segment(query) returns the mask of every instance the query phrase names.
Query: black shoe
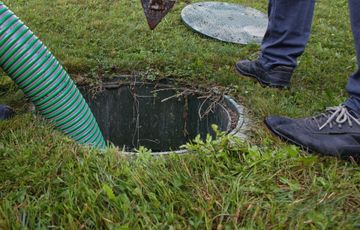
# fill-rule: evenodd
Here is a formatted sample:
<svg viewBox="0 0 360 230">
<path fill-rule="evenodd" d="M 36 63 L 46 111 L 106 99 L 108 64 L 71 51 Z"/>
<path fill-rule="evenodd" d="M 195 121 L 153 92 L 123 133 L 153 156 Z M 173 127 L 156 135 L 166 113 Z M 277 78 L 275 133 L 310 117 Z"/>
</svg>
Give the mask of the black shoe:
<svg viewBox="0 0 360 230">
<path fill-rule="evenodd" d="M 284 117 L 274 116 L 266 118 L 265 123 L 272 132 L 283 139 L 297 145 L 310 152 L 317 152 L 322 154 L 347 158 L 351 156 L 356 159 L 359 159 L 360 153 L 360 116 L 343 105 L 336 107 L 328 108 L 325 113 L 313 117 L 301 119 L 293 119 Z"/>
<path fill-rule="evenodd" d="M 15 112 L 14 111 L 11 107 L 4 105 L 0 105 L 0 120 L 5 120 L 11 118 L 13 115 L 14 117 Z"/>
<path fill-rule="evenodd" d="M 236 70 L 242 75 L 256 79 L 261 85 L 266 86 L 280 88 L 288 88 L 290 85 L 290 80 L 294 69 L 290 67 L 286 66 L 278 66 L 270 70 L 266 70 L 257 60 L 253 61 L 243 60 L 236 63 Z"/>
</svg>

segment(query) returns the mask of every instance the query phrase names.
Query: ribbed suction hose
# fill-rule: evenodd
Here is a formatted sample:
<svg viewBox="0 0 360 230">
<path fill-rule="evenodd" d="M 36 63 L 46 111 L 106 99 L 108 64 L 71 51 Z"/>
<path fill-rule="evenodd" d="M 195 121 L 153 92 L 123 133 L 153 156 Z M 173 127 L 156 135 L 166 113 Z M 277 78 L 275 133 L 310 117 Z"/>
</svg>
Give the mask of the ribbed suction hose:
<svg viewBox="0 0 360 230">
<path fill-rule="evenodd" d="M 37 109 L 43 116 L 51 121 L 56 127 L 75 140 L 83 144 L 89 144 L 101 148 L 105 148 L 106 144 L 98 125 L 91 111 L 80 92 L 61 65 L 41 41 L 31 32 L 29 28 L 22 23 L 17 16 L 0 1 L 0 66 L 24 92 L 27 96 L 35 105 Z"/>
</svg>

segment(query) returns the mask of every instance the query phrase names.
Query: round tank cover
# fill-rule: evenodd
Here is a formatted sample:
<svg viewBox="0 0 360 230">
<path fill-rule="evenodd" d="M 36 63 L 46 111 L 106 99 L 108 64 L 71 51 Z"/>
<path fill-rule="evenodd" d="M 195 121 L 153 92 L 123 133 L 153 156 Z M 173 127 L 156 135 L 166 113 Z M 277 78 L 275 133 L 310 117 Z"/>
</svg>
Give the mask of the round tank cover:
<svg viewBox="0 0 360 230">
<path fill-rule="evenodd" d="M 268 20 L 267 16 L 258 10 L 237 4 L 218 2 L 199 2 L 187 6 L 182 10 L 181 17 L 185 24 L 197 32 L 204 35 L 221 41 L 240 44 L 261 43 L 266 31 Z"/>
</svg>

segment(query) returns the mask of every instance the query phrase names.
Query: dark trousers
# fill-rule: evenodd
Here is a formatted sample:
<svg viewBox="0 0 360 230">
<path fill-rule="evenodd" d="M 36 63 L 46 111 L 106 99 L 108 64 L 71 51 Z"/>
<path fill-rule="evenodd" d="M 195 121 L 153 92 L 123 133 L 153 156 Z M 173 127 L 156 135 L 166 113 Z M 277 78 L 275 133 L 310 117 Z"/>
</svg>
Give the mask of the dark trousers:
<svg viewBox="0 0 360 230">
<path fill-rule="evenodd" d="M 309 38 L 315 5 L 315 0 L 269 0 L 269 8 L 268 12 L 269 16 L 269 25 L 263 41 L 261 49 L 262 53 L 259 59 L 261 64 L 268 69 L 278 65 L 283 65 L 290 66 L 295 68 L 297 65 L 297 58 L 303 53 Z M 360 71 L 359 69 L 352 75 L 351 75 L 348 83 L 346 89 L 350 97 L 345 103 L 345 105 L 360 113 Z M 351 24 L 353 33 L 355 40 L 355 46 L 357 57 L 358 66 L 360 66 L 360 0 L 349 0 L 350 13 L 351 17 Z"/>
</svg>

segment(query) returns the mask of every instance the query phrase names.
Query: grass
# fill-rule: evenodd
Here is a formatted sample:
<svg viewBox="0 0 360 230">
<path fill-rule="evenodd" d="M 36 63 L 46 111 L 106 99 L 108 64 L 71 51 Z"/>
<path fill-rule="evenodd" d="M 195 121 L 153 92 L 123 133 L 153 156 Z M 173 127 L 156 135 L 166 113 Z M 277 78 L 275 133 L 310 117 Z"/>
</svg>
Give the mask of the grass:
<svg viewBox="0 0 360 230">
<path fill-rule="evenodd" d="M 345 0 L 330 0 L 318 1 L 312 35 L 310 42 L 292 81 L 292 89 L 285 91 L 263 88 L 249 80 L 238 77 L 233 68 L 234 63 L 239 59 L 256 57 L 259 49 L 256 45 L 242 46 L 214 41 L 191 32 L 180 22 L 179 13 L 186 3 L 180 0 L 175 9 L 155 31 L 148 31 L 139 0 L 60 0 L 56 1 L 36 0 L 4 0 L 6 4 L 35 32 L 58 58 L 77 82 L 94 83 L 121 73 L 143 72 L 158 78 L 171 77 L 188 82 L 231 87 L 234 91 L 233 96 L 246 105 L 254 123 L 250 139 L 245 143 L 220 133 L 218 140 L 196 141 L 186 146 L 193 155 L 151 158 L 146 152 L 139 157 L 130 159 L 117 155 L 115 148 L 102 153 L 78 145 L 54 129 L 51 125 L 29 112 L 28 101 L 7 76 L 0 79 L 0 103 L 10 104 L 17 109 L 18 117 L 0 123 L 0 229 L 21 228 L 36 229 L 51 228 L 70 229 L 89 228 L 126 229 L 141 228 L 174 229 L 192 228 L 207 229 L 259 228 L 276 229 L 287 228 L 324 229 L 331 228 L 354 229 L 360 227 L 360 197 L 359 192 L 360 172 L 356 163 L 308 154 L 273 137 L 262 123 L 264 117 L 271 114 L 279 114 L 291 116 L 306 116 L 322 110 L 327 106 L 337 105 L 346 99 L 345 85 L 348 77 L 356 67 L 355 56 Z M 265 12 L 268 1 L 240 0 L 231 1 L 254 7 Z"/>
</svg>

